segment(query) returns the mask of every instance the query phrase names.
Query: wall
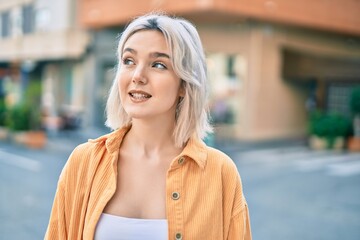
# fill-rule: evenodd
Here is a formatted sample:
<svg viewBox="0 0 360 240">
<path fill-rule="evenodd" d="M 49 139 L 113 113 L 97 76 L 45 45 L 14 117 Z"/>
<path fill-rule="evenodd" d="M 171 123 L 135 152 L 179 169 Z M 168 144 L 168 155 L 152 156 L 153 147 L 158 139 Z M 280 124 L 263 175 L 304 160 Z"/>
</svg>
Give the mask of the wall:
<svg viewBox="0 0 360 240">
<path fill-rule="evenodd" d="M 305 87 L 283 78 L 282 74 L 283 58 L 282 52 L 284 48 L 296 49 L 301 52 L 308 52 L 322 56 L 331 56 L 342 61 L 349 59 L 360 59 L 360 44 L 349 44 L 348 38 L 337 35 L 327 34 L 282 27 L 274 25 L 254 23 L 246 23 L 235 25 L 219 25 L 215 26 L 203 25 L 198 26 L 199 30 L 206 52 L 221 52 L 245 55 L 247 69 L 243 81 L 241 90 L 237 97 L 237 107 L 238 111 L 235 129 L 237 131 L 228 131 L 229 134 L 235 134 L 237 139 L 258 140 L 278 138 L 290 138 L 306 136 L 307 116 L 305 104 L 309 92 Z"/>
<path fill-rule="evenodd" d="M 300 1 L 278 0 L 185 0 L 181 1 L 171 0 L 140 0 L 136 1 L 126 0 L 79 0 L 79 20 L 84 26 L 91 27 L 99 27 L 112 26 L 126 23 L 135 16 L 156 10 L 160 10 L 185 16 L 197 22 L 201 21 L 206 22 L 213 21 L 210 19 L 232 22 L 238 22 L 245 19 L 256 20 L 279 23 L 296 26 L 356 35 L 360 36 L 360 1 L 356 0 L 344 0 L 320 1 L 306 0 Z"/>
</svg>

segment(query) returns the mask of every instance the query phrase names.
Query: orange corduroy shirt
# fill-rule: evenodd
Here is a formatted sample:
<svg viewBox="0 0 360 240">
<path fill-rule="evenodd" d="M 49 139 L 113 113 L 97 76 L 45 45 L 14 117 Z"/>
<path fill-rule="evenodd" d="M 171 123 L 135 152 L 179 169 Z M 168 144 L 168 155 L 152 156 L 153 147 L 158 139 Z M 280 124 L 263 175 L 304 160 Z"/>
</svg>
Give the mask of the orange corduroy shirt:
<svg viewBox="0 0 360 240">
<path fill-rule="evenodd" d="M 241 181 L 236 166 L 228 156 L 218 150 L 208 147 L 201 141 L 191 138 L 180 155 L 173 160 L 167 173 L 166 184 L 166 215 L 168 223 L 168 239 L 199 240 L 251 240 L 251 234 L 248 207 L 243 194 Z M 123 128 L 78 146 L 70 156 L 60 176 L 48 227 L 45 238 L 51 240 L 93 240 L 97 223 L 104 208 L 115 192 L 117 181 L 117 164 L 121 142 L 129 128 Z"/>
</svg>

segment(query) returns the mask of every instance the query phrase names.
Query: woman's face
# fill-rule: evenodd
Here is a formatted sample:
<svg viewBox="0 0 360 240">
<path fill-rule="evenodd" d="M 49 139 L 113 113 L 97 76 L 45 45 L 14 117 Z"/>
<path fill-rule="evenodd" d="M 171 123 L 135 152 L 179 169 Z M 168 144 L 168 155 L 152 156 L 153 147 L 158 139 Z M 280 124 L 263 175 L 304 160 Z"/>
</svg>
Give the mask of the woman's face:
<svg viewBox="0 0 360 240">
<path fill-rule="evenodd" d="M 125 43 L 120 61 L 121 65 L 119 71 L 119 77 L 118 81 L 119 85 L 120 98 L 123 106 L 128 115 L 134 119 L 152 119 L 157 118 L 161 120 L 169 119 L 175 121 L 175 112 L 179 97 L 181 95 L 180 86 L 181 80 L 175 73 L 171 61 L 171 55 L 165 39 L 161 32 L 154 30 L 142 30 L 132 35 Z"/>
</svg>

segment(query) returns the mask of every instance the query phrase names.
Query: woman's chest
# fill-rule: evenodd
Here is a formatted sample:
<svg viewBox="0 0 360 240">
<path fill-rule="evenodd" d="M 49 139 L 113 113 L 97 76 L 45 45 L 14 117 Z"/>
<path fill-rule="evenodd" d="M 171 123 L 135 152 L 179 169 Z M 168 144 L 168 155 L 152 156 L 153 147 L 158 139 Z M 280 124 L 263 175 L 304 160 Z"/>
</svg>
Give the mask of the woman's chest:
<svg viewBox="0 0 360 240">
<path fill-rule="evenodd" d="M 166 176 L 167 166 L 164 165 L 147 162 L 140 164 L 135 164 L 136 160 L 130 161 L 133 159 L 126 159 L 129 160 L 118 163 L 117 185 L 116 190 L 112 198 L 108 203 L 105 210 L 106 212 L 122 216 L 137 218 L 166 218 L 165 202 L 166 194 Z"/>
</svg>

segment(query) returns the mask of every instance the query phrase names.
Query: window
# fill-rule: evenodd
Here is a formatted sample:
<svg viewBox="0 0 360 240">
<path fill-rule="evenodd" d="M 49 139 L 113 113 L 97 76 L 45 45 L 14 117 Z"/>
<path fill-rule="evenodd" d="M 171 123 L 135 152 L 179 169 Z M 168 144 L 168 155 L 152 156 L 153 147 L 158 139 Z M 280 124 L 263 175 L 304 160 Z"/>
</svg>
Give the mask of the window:
<svg viewBox="0 0 360 240">
<path fill-rule="evenodd" d="M 232 55 L 224 53 L 207 53 L 208 78 L 210 85 L 210 112 L 213 124 L 226 124 L 230 125 L 239 122 L 239 116 L 241 113 L 241 105 L 239 102 L 242 98 L 241 92 L 242 82 L 246 73 L 246 61 L 243 55 L 238 54 Z"/>
<path fill-rule="evenodd" d="M 10 13 L 8 12 L 3 12 L 1 15 L 1 36 L 4 38 L 9 37 L 11 34 L 11 27 L 10 29 L 11 24 Z"/>
<path fill-rule="evenodd" d="M 49 31 L 51 27 L 50 20 L 51 22 L 51 17 L 50 12 L 48 8 L 37 8 L 34 19 L 35 21 L 35 25 L 34 23 L 37 32 L 40 32 Z"/>
<path fill-rule="evenodd" d="M 358 86 L 360 85 L 360 81 L 355 81 L 351 82 L 333 82 L 328 85 L 327 98 L 327 111 L 330 112 L 334 112 L 345 115 L 346 116 L 351 116 L 351 112 L 349 104 L 350 100 L 350 96 L 353 89 Z"/>
<path fill-rule="evenodd" d="M 23 32 L 24 34 L 28 34 L 34 32 L 34 9 L 33 5 L 26 5 L 22 7 L 22 26 Z"/>
</svg>

